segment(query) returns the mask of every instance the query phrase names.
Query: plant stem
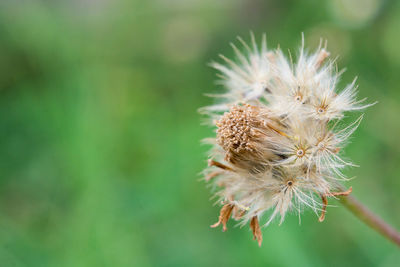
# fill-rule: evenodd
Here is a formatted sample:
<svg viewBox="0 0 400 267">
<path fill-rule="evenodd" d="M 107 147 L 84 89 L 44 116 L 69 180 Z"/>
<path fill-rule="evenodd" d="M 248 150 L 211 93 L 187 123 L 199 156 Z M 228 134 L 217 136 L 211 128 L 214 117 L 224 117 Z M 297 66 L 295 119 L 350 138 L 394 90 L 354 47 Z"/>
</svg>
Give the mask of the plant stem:
<svg viewBox="0 0 400 267">
<path fill-rule="evenodd" d="M 400 233 L 395 229 L 389 225 L 365 206 L 352 196 L 350 195 L 348 196 L 344 196 L 339 198 L 341 203 L 357 217 L 366 224 L 382 235 L 389 240 L 400 246 Z"/>
</svg>

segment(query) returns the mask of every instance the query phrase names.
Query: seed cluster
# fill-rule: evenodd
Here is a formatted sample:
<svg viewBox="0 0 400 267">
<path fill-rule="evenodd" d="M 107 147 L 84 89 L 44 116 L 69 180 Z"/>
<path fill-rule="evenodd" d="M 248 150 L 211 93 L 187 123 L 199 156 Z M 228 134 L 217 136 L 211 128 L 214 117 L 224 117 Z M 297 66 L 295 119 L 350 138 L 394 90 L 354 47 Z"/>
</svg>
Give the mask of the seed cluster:
<svg viewBox="0 0 400 267">
<path fill-rule="evenodd" d="M 222 224 L 225 231 L 230 216 L 244 224 L 248 222 L 255 238 L 261 246 L 262 236 L 259 222 L 263 214 L 270 213 L 266 226 L 279 215 L 281 224 L 289 210 L 300 214 L 304 208 L 311 208 L 319 217 L 320 221 L 324 221 L 328 197 L 349 194 L 351 189 L 341 193 L 340 180 L 346 180 L 342 170 L 353 164 L 342 158 L 341 152 L 349 136 L 355 131 L 362 117 L 346 127 L 338 129 L 337 124 L 343 117 L 345 112 L 362 109 L 370 105 L 361 105 L 356 99 L 356 87 L 354 83 L 348 85 L 342 90 L 336 89 L 340 74 L 337 72 L 333 61 L 324 62 L 329 55 L 325 48 L 319 47 L 315 53 L 308 55 L 302 45 L 296 65 L 286 58 L 280 49 L 273 51 L 267 50 L 264 37 L 260 51 L 252 35 L 252 49 L 240 39 L 248 53 L 248 58 L 234 46 L 240 65 L 222 56 L 229 66 L 216 63 L 212 65 L 223 74 L 223 83 L 227 90 L 222 101 L 216 105 L 205 108 L 201 110 L 215 120 L 213 125 L 217 127 L 216 132 L 215 146 L 209 162 L 209 166 L 205 171 L 207 181 L 213 182 L 219 190 L 215 194 L 223 205 L 217 222 L 213 227 Z"/>
<path fill-rule="evenodd" d="M 254 129 L 260 127 L 262 123 L 258 118 L 259 113 L 259 109 L 256 107 L 248 105 L 242 106 L 234 106 L 230 111 L 225 113 L 216 123 L 217 128 L 217 142 L 224 150 L 229 151 L 234 151 L 239 154 L 242 150 L 253 151 L 254 149 L 251 145 L 250 141 L 255 138 L 256 133 L 255 133 Z"/>
</svg>

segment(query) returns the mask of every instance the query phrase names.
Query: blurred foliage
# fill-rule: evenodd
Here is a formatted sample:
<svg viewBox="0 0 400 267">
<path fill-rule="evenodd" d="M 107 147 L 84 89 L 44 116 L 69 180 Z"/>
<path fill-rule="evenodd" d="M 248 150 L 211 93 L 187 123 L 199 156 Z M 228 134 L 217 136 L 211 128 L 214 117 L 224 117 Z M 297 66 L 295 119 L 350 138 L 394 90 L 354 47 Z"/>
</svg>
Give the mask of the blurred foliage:
<svg viewBox="0 0 400 267">
<path fill-rule="evenodd" d="M 399 229 L 400 151 L 400 74 L 400 4 L 395 1 L 365 0 L 300 1 L 156 0 L 150 1 L 96 0 L 1 0 L 0 9 L 0 266 L 396 266 L 400 260 L 397 248 L 361 223 L 342 207 L 329 208 L 325 223 L 318 223 L 316 216 L 310 212 L 304 213 L 300 226 L 296 216 L 290 216 L 282 226 L 275 224 L 263 230 L 265 243 L 259 249 L 248 229 L 240 229 L 231 222 L 226 233 L 208 227 L 217 220 L 218 209 L 210 199 L 211 194 L 198 174 L 206 164 L 206 148 L 198 141 L 213 134 L 212 129 L 200 126 L 201 119 L 197 112 L 198 108 L 212 102 L 202 94 L 218 91 L 213 70 L 206 65 L 220 53 L 233 56 L 228 43 L 240 35 L 248 40 L 249 29 L 258 36 L 267 32 L 270 47 L 281 46 L 284 50 L 298 48 L 304 31 L 308 47 L 316 48 L 321 37 L 329 40 L 328 46 L 334 57 L 339 54 L 338 65 L 349 69 L 343 76 L 343 85 L 359 75 L 360 96 L 379 103 L 366 111 L 366 116 L 346 153 L 362 167 L 348 170 L 347 175 L 359 177 L 346 184 L 353 186 L 355 195 L 391 224 Z"/>
</svg>

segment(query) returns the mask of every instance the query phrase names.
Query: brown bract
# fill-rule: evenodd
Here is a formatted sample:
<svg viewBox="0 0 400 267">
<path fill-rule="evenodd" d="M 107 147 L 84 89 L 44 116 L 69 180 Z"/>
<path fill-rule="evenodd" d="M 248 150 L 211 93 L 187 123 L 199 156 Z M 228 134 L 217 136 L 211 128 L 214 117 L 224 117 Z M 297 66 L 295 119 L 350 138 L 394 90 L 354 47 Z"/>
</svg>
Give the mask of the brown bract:
<svg viewBox="0 0 400 267">
<path fill-rule="evenodd" d="M 253 240 L 257 240 L 259 246 L 261 247 L 262 241 L 262 234 L 258 220 L 257 216 L 256 216 L 252 218 L 250 223 L 250 227 L 252 231 L 253 235 Z"/>
<path fill-rule="evenodd" d="M 343 196 L 347 196 L 352 192 L 352 188 L 351 186 L 348 190 L 341 192 L 330 192 L 329 194 L 321 195 L 322 203 L 323 203 L 321 215 L 320 214 L 319 220 L 320 222 L 324 221 L 326 212 L 327 204 L 328 206 L 328 201 L 327 197 Z"/>
<path fill-rule="evenodd" d="M 227 229 L 226 225 L 231 215 L 234 205 L 230 204 L 226 204 L 221 208 L 219 217 L 218 222 L 210 226 L 210 227 L 214 228 L 218 226 L 222 223 L 223 227 L 223 229 L 224 233 Z"/>
</svg>

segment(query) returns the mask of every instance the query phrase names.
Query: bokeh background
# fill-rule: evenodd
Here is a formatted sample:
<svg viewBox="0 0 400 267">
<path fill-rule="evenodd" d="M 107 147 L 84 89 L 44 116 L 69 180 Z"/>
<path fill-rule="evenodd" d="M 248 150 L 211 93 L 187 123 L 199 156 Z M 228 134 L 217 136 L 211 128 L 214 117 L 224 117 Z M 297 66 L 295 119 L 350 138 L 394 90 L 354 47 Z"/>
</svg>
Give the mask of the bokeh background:
<svg viewBox="0 0 400 267">
<path fill-rule="evenodd" d="M 233 55 L 228 43 L 239 35 L 248 41 L 250 29 L 259 37 L 264 32 L 268 34 L 269 47 L 296 50 L 301 41 L 301 31 L 305 34 L 307 46 L 315 50 L 321 37 L 328 39 L 328 47 L 333 56 L 339 56 L 338 65 L 348 69 L 343 76 L 342 86 L 358 75 L 359 97 L 380 102 L 366 111 L 366 116 L 347 149 L 347 156 L 362 167 L 347 170 L 346 175 L 357 178 L 346 184 L 354 186 L 353 194 L 396 228 L 400 228 L 400 74 L 400 2 L 373 0 L 292 1 L 232 0 L 165 0 L 139 1 L 117 0 L 0 0 L 0 266 L 398 266 L 400 255 L 398 248 L 365 226 L 336 202 L 330 203 L 339 207 L 329 208 L 326 221 L 320 224 L 311 212 L 304 213 L 300 226 L 296 216 L 289 216 L 283 225 L 274 224 L 263 230 L 264 242 L 260 249 L 253 240 L 249 229 L 234 227 L 235 223 L 230 221 L 227 233 L 208 227 L 217 220 L 219 208 L 212 205 L 211 194 L 198 174 L 206 164 L 208 147 L 200 145 L 200 139 L 213 135 L 213 129 L 201 126 L 197 108 L 213 103 L 203 94 L 222 90 L 215 82 L 215 72 L 206 65 L 212 60 L 218 60 L 218 54 Z"/>
</svg>

